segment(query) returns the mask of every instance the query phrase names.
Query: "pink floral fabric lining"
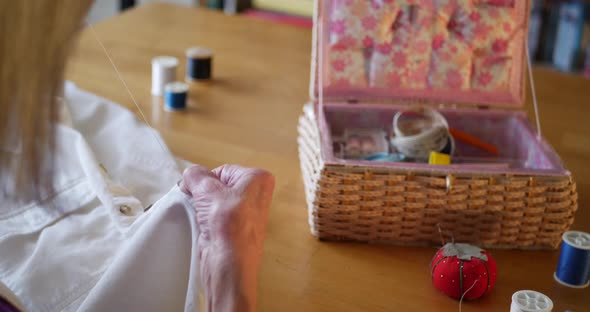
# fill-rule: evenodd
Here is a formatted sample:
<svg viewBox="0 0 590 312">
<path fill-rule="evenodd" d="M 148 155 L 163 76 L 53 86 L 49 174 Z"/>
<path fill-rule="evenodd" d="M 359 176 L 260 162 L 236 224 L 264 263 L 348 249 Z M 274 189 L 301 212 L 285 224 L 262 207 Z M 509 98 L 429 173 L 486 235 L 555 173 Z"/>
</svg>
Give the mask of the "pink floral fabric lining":
<svg viewBox="0 0 590 312">
<path fill-rule="evenodd" d="M 514 61 L 515 34 L 524 29 L 524 22 L 517 18 L 514 0 L 331 0 L 331 10 L 328 14 L 329 22 L 327 83 L 327 87 L 362 87 L 419 91 L 428 89 L 451 90 L 472 90 L 497 93 L 513 93 L 510 84 L 515 64 L 521 64 Z"/>
</svg>

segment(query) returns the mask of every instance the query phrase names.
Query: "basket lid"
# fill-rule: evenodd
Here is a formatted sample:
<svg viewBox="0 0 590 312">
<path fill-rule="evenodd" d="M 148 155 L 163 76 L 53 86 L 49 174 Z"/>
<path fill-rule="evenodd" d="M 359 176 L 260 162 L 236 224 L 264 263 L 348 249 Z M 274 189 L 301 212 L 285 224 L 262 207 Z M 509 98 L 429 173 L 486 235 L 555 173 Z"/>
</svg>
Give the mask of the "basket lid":
<svg viewBox="0 0 590 312">
<path fill-rule="evenodd" d="M 520 107 L 524 105 L 525 43 L 528 25 L 529 0 L 503 0 L 317 0 L 314 21 L 314 50 L 312 60 L 311 92 L 314 98 L 368 101 L 374 100 L 399 104 L 406 102 L 428 102 L 438 104 L 467 104 L 512 107 Z"/>
</svg>

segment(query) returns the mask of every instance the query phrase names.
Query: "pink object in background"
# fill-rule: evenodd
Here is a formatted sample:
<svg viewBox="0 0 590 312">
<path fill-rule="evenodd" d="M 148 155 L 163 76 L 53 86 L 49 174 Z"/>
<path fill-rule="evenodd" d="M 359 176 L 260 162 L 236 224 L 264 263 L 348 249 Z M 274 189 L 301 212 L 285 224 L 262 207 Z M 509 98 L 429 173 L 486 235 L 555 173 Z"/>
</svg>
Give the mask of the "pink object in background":
<svg viewBox="0 0 590 312">
<path fill-rule="evenodd" d="M 324 97 L 373 98 L 399 100 L 418 98 L 439 102 L 488 104 L 500 106 L 522 106 L 524 90 L 523 76 L 524 64 L 524 49 L 521 43 L 526 35 L 528 2 L 508 0 L 456 1 L 421 1 L 411 2 L 396 0 L 384 1 L 370 0 L 333 0 L 321 2 L 320 15 L 324 25 L 320 45 L 324 70 L 323 91 Z M 345 54 L 350 60 L 345 71 L 331 65 L 342 59 Z"/>
</svg>

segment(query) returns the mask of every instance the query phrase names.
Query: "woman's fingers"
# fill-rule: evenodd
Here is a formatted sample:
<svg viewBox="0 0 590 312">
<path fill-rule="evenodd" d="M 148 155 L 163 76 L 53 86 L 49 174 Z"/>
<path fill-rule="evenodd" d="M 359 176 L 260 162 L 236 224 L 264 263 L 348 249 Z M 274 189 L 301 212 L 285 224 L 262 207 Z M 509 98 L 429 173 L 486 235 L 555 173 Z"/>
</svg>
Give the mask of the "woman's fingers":
<svg viewBox="0 0 590 312">
<path fill-rule="evenodd" d="M 211 171 L 203 166 L 196 165 L 189 168 L 183 173 L 183 179 L 180 184 L 181 190 L 192 197 L 193 205 L 197 212 L 197 218 L 200 226 L 204 232 L 211 232 L 218 233 L 222 239 L 226 239 L 246 228 L 256 229 L 257 235 L 263 239 L 275 182 L 273 175 L 267 171 L 259 169 L 247 168 L 235 165 L 225 165 Z"/>
<path fill-rule="evenodd" d="M 269 210 L 275 183 L 274 176 L 265 170 L 241 167 L 236 165 L 224 165 L 210 171 L 204 166 L 193 166 L 184 172 L 180 188 L 192 197 L 193 204 L 197 212 L 197 220 L 202 231 L 198 241 L 203 284 L 210 298 L 218 300 L 211 305 L 223 308 L 220 304 L 234 302 L 243 308 L 247 305 L 253 308 L 256 302 L 256 281 L 263 254 L 263 247 Z"/>
<path fill-rule="evenodd" d="M 210 200 L 219 197 L 216 195 L 228 195 L 226 191 L 230 191 L 242 200 L 255 201 L 261 206 L 265 206 L 270 203 L 274 187 L 275 181 L 274 177 L 270 172 L 260 169 L 242 167 L 237 165 L 226 165 L 216 168 L 211 171 L 207 168 L 199 165 L 195 165 L 185 170 L 183 174 L 183 178 L 179 185 L 182 191 L 195 197 L 209 197 Z"/>
<path fill-rule="evenodd" d="M 191 193 L 190 189 L 192 185 L 194 185 L 198 179 L 199 175 L 201 175 L 203 171 L 208 170 L 206 167 L 199 165 L 194 165 L 184 170 L 182 179 L 179 184 L 181 191 L 190 195 Z"/>
<path fill-rule="evenodd" d="M 200 165 L 195 165 L 186 169 L 183 174 L 183 178 L 180 184 L 180 189 L 186 193 L 194 196 L 204 194 L 209 194 L 214 195 L 223 189 L 224 185 L 215 174 L 205 167 Z"/>
<path fill-rule="evenodd" d="M 248 168 L 237 165 L 232 165 L 226 164 L 211 170 L 222 182 L 232 188 L 238 181 L 243 181 L 246 176 L 251 172 L 252 168 Z"/>
<path fill-rule="evenodd" d="M 227 164 L 211 170 L 224 184 L 225 184 L 234 189 L 242 190 L 246 190 L 247 187 L 254 183 L 271 189 L 271 194 L 274 187 L 274 177 L 270 172 L 261 169 L 244 167 L 237 165 L 227 165 Z"/>
</svg>

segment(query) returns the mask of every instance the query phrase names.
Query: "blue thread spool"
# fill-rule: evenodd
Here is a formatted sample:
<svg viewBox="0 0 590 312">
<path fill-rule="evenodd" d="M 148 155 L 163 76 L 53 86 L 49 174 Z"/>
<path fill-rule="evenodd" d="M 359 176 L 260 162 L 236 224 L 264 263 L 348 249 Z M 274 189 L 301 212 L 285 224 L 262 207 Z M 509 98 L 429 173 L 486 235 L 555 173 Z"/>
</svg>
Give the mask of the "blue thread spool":
<svg viewBox="0 0 590 312">
<path fill-rule="evenodd" d="M 186 76 L 187 81 L 206 80 L 211 79 L 212 65 L 212 59 L 213 53 L 210 49 L 202 47 L 192 47 L 194 48 L 189 48 L 186 52 L 187 59 Z"/>
<path fill-rule="evenodd" d="M 590 234 L 579 231 L 568 231 L 563 234 L 562 239 L 562 243 L 560 255 L 558 263 L 554 277 L 557 282 L 567 287 L 580 288 L 584 288 L 590 285 Z"/>
<path fill-rule="evenodd" d="M 184 110 L 186 107 L 187 96 L 189 87 L 188 84 L 181 82 L 174 82 L 166 84 L 165 89 L 165 96 L 164 94 L 165 102 L 165 110 L 172 111 Z"/>
</svg>

